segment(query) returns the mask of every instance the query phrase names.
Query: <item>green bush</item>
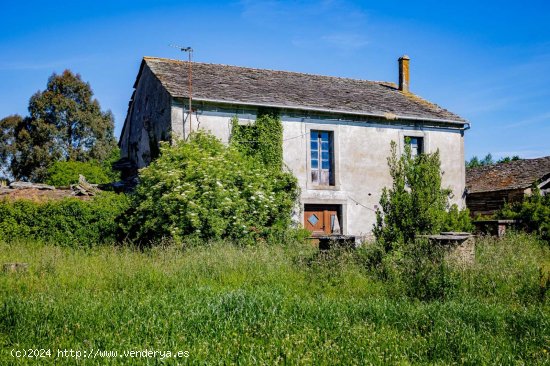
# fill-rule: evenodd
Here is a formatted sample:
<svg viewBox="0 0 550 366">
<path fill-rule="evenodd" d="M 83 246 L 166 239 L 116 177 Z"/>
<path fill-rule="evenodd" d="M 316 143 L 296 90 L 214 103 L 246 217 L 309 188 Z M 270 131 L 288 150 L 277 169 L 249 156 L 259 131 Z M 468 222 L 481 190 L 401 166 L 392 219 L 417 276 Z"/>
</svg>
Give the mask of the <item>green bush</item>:
<svg viewBox="0 0 550 366">
<path fill-rule="evenodd" d="M 291 214 L 298 195 L 297 180 L 289 173 L 282 172 L 280 167 L 270 167 L 256 158 L 245 155 L 233 146 L 226 146 L 212 135 L 200 131 L 195 133 L 186 141 L 177 141 L 171 146 L 164 144 L 160 148 L 161 154 L 152 164 L 140 171 L 140 182 L 132 198 L 132 205 L 126 226 L 130 238 L 142 244 L 162 238 L 173 238 L 177 240 L 192 237 L 208 240 L 223 238 L 250 240 L 267 237 L 274 231 L 287 229 L 291 223 Z"/>
<path fill-rule="evenodd" d="M 79 179 L 79 174 L 83 175 L 89 183 L 97 184 L 108 183 L 118 180 L 120 177 L 119 172 L 113 171 L 111 166 L 113 162 L 117 160 L 119 156 L 119 149 L 114 149 L 110 157 L 101 163 L 96 161 L 83 162 L 77 161 L 58 161 L 52 164 L 48 169 L 46 183 L 57 187 L 62 186 L 67 186 L 78 183 Z"/>
<path fill-rule="evenodd" d="M 550 244 L 550 194 L 545 195 L 541 195 L 540 190 L 535 187 L 532 194 L 524 199 L 522 202 L 508 204 L 496 214 L 496 218 L 511 219 L 515 219 L 520 220 L 522 226 L 526 231 L 536 233 L 544 240 Z"/>
<path fill-rule="evenodd" d="M 35 202 L 28 200 L 20 200 L 12 201 L 6 200 L 0 201 L 0 241 L 11 242 L 24 239 L 28 239 L 66 246 L 91 246 L 96 244 L 111 243 L 116 240 L 118 233 L 117 217 L 126 210 L 128 203 L 126 196 L 108 192 L 104 192 L 89 201 L 85 201 L 74 198 L 69 198 L 57 201 Z"/>
<path fill-rule="evenodd" d="M 384 187 L 380 200 L 381 209 L 376 211 L 376 222 L 373 232 L 377 239 L 383 243 L 387 252 L 398 243 L 408 243 L 413 242 L 417 234 L 434 234 L 443 230 L 462 231 L 471 229 L 470 219 L 467 211 L 459 211 L 456 206 L 449 207 L 449 198 L 452 190 L 441 188 L 441 174 L 439 152 L 431 154 L 420 154 L 412 157 L 410 145 L 406 144 L 404 154 L 398 157 L 396 143 L 392 141 L 391 146 L 391 156 L 387 159 L 393 183 L 390 189 Z"/>
<path fill-rule="evenodd" d="M 80 173 L 84 176 L 89 183 L 107 183 L 111 181 L 109 177 L 104 170 L 103 167 L 96 163 L 92 162 L 60 161 L 53 164 L 48 170 L 48 178 L 46 179 L 46 183 L 57 187 L 63 186 L 67 186 L 78 183 Z"/>
<path fill-rule="evenodd" d="M 467 208 L 460 210 L 456 204 L 452 204 L 444 218 L 441 229 L 444 231 L 451 231 L 472 232 L 475 228 L 472 222 L 469 209 Z"/>
</svg>

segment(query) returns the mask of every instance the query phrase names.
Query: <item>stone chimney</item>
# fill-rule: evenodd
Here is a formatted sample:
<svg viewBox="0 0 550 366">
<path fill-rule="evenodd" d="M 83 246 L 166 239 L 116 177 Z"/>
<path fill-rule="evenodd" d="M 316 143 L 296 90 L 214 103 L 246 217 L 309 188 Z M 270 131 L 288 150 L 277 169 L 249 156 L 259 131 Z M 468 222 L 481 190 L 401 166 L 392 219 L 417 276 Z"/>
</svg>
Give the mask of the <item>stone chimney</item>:
<svg viewBox="0 0 550 366">
<path fill-rule="evenodd" d="M 410 81 L 409 70 L 409 63 L 410 59 L 409 56 L 405 55 L 398 59 L 399 69 L 399 85 L 398 87 L 400 91 L 409 92 L 409 85 Z"/>
</svg>

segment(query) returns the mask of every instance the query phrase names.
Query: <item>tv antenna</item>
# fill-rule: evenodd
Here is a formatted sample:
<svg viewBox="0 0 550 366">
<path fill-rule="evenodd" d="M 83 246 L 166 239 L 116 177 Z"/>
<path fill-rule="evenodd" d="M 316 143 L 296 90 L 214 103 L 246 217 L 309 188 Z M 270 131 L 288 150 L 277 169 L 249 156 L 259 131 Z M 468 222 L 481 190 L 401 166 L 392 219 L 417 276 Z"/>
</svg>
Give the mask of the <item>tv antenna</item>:
<svg viewBox="0 0 550 366">
<path fill-rule="evenodd" d="M 188 54 L 188 89 L 189 109 L 188 113 L 189 117 L 189 132 L 188 136 L 190 135 L 192 128 L 192 72 L 192 57 L 193 51 L 192 47 L 185 47 L 174 45 L 169 45 L 172 47 L 177 48 L 182 52 L 187 52 Z"/>
</svg>

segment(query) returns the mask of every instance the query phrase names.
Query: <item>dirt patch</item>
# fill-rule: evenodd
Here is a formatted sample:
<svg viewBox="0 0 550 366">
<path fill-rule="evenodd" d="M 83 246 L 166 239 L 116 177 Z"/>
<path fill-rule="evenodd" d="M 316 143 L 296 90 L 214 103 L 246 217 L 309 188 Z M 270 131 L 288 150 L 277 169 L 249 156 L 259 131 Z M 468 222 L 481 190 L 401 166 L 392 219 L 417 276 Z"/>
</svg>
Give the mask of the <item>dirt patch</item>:
<svg viewBox="0 0 550 366">
<path fill-rule="evenodd" d="M 82 200 L 89 200 L 92 198 L 89 196 L 75 196 L 73 189 L 64 189 L 44 190 L 32 188 L 22 189 L 0 188 L 0 200 L 4 199 L 11 200 L 18 200 L 23 199 L 30 200 L 36 202 L 43 202 L 53 200 L 60 200 L 66 198 L 76 198 Z"/>
</svg>

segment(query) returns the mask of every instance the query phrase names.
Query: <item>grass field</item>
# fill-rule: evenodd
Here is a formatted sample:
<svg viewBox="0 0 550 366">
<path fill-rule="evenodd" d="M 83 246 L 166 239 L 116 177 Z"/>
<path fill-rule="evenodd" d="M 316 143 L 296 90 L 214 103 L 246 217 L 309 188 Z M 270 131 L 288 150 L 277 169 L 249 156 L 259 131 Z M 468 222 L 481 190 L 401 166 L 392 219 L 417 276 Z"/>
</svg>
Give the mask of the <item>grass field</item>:
<svg viewBox="0 0 550 366">
<path fill-rule="evenodd" d="M 285 364 L 345 365 L 382 364 L 550 364 L 550 296 L 541 297 L 539 267 L 550 260 L 549 251 L 532 237 L 513 235 L 500 242 L 487 239 L 478 243 L 476 264 L 467 268 L 456 268 L 452 270 L 453 288 L 443 299 L 424 302 L 402 295 L 396 283 L 382 279 L 364 267 L 356 253 L 322 256 L 308 245 L 300 244 L 240 248 L 223 243 L 183 250 L 176 247 L 158 248 L 143 252 L 126 248 L 102 247 L 91 249 L 73 249 L 35 243 L 0 244 L 0 263 L 27 262 L 30 266 L 26 273 L 0 273 L 0 364 Z M 133 357 L 122 352 L 145 351 L 189 352 L 178 357 Z M 44 349 L 32 355 L 41 357 L 14 357 L 16 351 L 23 352 Z M 117 357 L 101 355 L 98 351 L 118 352 Z M 72 350 L 73 354 L 60 355 L 57 350 Z"/>
</svg>

